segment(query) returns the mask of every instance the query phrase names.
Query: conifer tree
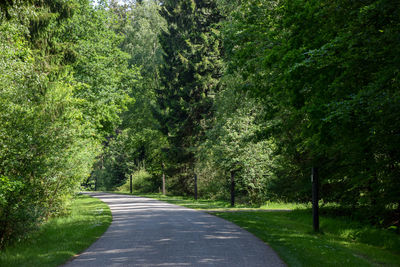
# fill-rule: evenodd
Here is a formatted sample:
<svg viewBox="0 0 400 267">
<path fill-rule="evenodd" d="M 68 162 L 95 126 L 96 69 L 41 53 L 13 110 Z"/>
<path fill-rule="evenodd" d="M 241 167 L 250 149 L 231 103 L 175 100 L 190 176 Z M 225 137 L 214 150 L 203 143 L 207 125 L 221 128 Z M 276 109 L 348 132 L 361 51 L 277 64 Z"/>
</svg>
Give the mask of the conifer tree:
<svg viewBox="0 0 400 267">
<path fill-rule="evenodd" d="M 202 126 L 205 119 L 210 116 L 213 94 L 217 90 L 221 67 L 220 54 L 220 44 L 217 24 L 221 18 L 214 0 L 204 0 L 200 1 L 190 0 L 165 0 L 162 4 L 161 14 L 167 22 L 167 30 L 160 35 L 160 42 L 164 52 L 164 63 L 161 68 L 161 88 L 157 90 L 158 110 L 156 116 L 160 123 L 162 132 L 168 137 L 170 145 L 168 152 L 168 158 L 172 161 L 169 169 L 170 174 L 178 178 L 175 189 L 181 192 L 189 192 L 189 188 L 194 159 L 194 149 L 204 132 Z"/>
</svg>

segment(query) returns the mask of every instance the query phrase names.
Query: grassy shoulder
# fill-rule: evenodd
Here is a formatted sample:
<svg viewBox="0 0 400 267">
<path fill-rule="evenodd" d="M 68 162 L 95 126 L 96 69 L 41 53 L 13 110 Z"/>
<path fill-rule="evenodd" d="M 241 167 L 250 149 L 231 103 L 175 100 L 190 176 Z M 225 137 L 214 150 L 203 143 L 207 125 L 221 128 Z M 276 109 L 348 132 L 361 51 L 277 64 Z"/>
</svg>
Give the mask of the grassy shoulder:
<svg viewBox="0 0 400 267">
<path fill-rule="evenodd" d="M 318 234 L 313 233 L 311 227 L 311 212 L 308 210 L 297 210 L 285 213 L 279 212 L 246 212 L 228 213 L 224 212 L 214 214 L 220 217 L 233 222 L 252 233 L 270 245 L 289 266 L 400 266 L 400 236 L 387 230 L 373 228 L 354 221 L 338 218 L 320 217 L 320 223 L 322 232 Z"/>
<path fill-rule="evenodd" d="M 304 208 L 308 207 L 308 205 L 293 203 L 271 202 L 266 203 L 260 207 L 256 207 L 250 206 L 246 204 L 236 204 L 235 207 L 231 207 L 229 202 L 225 201 L 217 200 L 202 199 L 194 200 L 193 197 L 174 196 L 164 195 L 158 193 L 148 194 L 140 194 L 134 193 L 135 196 L 147 197 L 167 202 L 173 204 L 184 206 L 189 208 L 205 210 L 210 211 L 235 211 L 258 210 L 290 210 L 295 209 Z M 129 192 L 124 192 L 114 191 L 109 193 L 124 194 L 129 194 Z"/>
<path fill-rule="evenodd" d="M 105 232 L 112 220 L 110 209 L 105 203 L 95 198 L 83 195 L 78 195 L 71 206 L 71 214 L 65 217 L 54 218 L 42 225 L 39 231 L 34 233 L 28 238 L 0 252 L 0 266 L 57 266 L 64 263 L 73 256 L 81 252 L 87 248 Z"/>
<path fill-rule="evenodd" d="M 269 202 L 257 209 L 243 205 L 231 208 L 229 202 L 207 200 L 203 199 L 196 201 L 190 198 L 171 196 L 163 196 L 159 194 L 135 194 L 139 196 L 148 197 L 191 208 L 214 212 L 212 214 L 230 221 L 249 231 L 270 245 L 289 266 L 400 266 L 400 236 L 394 232 L 365 225 L 359 222 L 350 220 L 344 217 L 320 216 L 321 233 L 317 234 L 312 232 L 312 216 L 311 211 L 307 205 L 303 205 L 287 203 L 279 203 Z M 295 209 L 290 212 L 283 212 L 277 211 L 263 212 L 262 209 L 274 210 Z M 253 211 L 248 211 L 249 207 Z"/>
</svg>

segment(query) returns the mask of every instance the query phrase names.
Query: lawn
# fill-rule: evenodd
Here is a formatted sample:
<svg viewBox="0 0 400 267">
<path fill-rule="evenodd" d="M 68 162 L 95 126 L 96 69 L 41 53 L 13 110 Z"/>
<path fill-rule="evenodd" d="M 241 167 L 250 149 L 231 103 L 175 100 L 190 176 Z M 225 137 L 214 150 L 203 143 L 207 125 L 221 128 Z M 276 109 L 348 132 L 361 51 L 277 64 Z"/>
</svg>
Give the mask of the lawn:
<svg viewBox="0 0 400 267">
<path fill-rule="evenodd" d="M 50 219 L 46 224 L 41 226 L 39 231 L 34 233 L 25 240 L 15 244 L 4 251 L 0 252 L 0 266 L 57 266 L 66 262 L 73 256 L 83 251 L 88 247 L 103 234 L 110 224 L 112 220 L 111 212 L 108 206 L 98 199 L 83 195 L 80 195 L 75 198 L 71 208 L 71 212 L 68 216 Z"/>
<path fill-rule="evenodd" d="M 360 223 L 342 218 L 338 218 L 320 217 L 322 233 L 316 234 L 312 232 L 311 222 L 311 212 L 308 210 L 295 210 L 291 212 L 239 212 L 231 213 L 223 212 L 214 214 L 220 217 L 233 222 L 252 233 L 270 245 L 289 266 L 400 266 L 400 236 L 387 230 L 375 228 L 371 226 L 365 226 Z"/>
<path fill-rule="evenodd" d="M 320 216 L 320 222 L 321 232 L 317 234 L 312 231 L 312 216 L 309 205 L 269 202 L 257 209 L 243 205 L 239 205 L 231 209 L 229 202 L 208 200 L 203 199 L 196 201 L 192 198 L 171 196 L 163 196 L 159 194 L 142 194 L 141 196 L 154 198 L 175 204 L 197 209 L 209 211 L 215 215 L 230 221 L 249 231 L 270 245 L 289 266 L 400 266 L 400 236 L 392 231 L 373 227 L 344 217 Z M 294 210 L 289 212 L 275 211 L 274 210 L 292 209 Z M 261 211 L 268 208 L 269 212 Z"/>
<path fill-rule="evenodd" d="M 144 194 L 134 193 L 135 196 L 140 196 L 152 198 L 167 202 L 173 204 L 184 206 L 189 208 L 205 210 L 210 211 L 219 211 L 224 210 L 228 211 L 259 210 L 290 210 L 298 208 L 306 208 L 311 206 L 309 205 L 293 203 L 271 202 L 266 203 L 260 207 L 255 207 L 247 205 L 249 204 L 237 203 L 234 208 L 230 206 L 230 202 L 219 200 L 199 199 L 196 201 L 191 197 L 175 196 L 163 195 L 158 193 L 148 194 Z M 110 191 L 109 193 L 125 194 L 129 194 L 129 192 L 118 192 Z"/>
</svg>

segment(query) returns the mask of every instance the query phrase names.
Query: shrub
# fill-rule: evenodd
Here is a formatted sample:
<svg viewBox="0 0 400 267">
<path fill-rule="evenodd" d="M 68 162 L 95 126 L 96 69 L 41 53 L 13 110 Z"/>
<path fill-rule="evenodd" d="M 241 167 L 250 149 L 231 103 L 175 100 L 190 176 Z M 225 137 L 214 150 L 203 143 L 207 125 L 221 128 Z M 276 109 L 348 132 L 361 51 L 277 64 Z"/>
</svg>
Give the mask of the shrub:
<svg viewBox="0 0 400 267">
<path fill-rule="evenodd" d="M 143 169 L 137 171 L 132 174 L 132 186 L 134 191 L 140 193 L 146 193 L 155 192 L 157 189 L 156 183 L 155 183 L 154 179 L 150 173 Z M 117 188 L 119 192 L 120 191 L 130 191 L 130 179 L 128 178 L 125 183 L 121 186 Z"/>
<path fill-rule="evenodd" d="M 28 192 L 24 192 L 24 184 L 20 181 L 16 181 L 3 176 L 4 177 L 0 177 L 0 249 L 12 241 L 24 238 L 29 231 L 36 228 L 39 218 L 43 215 L 43 211 L 41 210 L 35 205 L 33 197 Z"/>
</svg>

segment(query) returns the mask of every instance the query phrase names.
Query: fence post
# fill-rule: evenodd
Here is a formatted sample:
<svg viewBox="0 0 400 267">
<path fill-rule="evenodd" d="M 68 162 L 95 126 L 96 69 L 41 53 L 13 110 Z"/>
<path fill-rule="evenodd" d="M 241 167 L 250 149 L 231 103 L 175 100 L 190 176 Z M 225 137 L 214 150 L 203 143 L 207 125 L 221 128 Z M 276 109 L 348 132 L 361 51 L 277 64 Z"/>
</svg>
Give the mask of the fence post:
<svg viewBox="0 0 400 267">
<path fill-rule="evenodd" d="M 133 176 L 131 173 L 130 178 L 130 193 L 131 195 L 133 190 L 132 185 L 132 176 Z"/>
<path fill-rule="evenodd" d="M 194 174 L 194 197 L 196 201 L 198 199 L 198 195 L 197 180 L 197 174 Z"/>
<path fill-rule="evenodd" d="M 165 174 L 164 167 L 164 163 L 162 163 L 162 194 L 165 195 L 166 195 L 165 182 Z"/>
<path fill-rule="evenodd" d="M 319 211 L 318 200 L 319 202 L 318 181 L 319 177 L 318 176 L 318 170 L 316 167 L 312 167 L 311 172 L 312 192 L 312 203 L 313 223 L 313 230 L 316 232 L 320 231 L 319 230 Z"/>
<path fill-rule="evenodd" d="M 166 194 L 165 183 L 165 174 L 163 171 L 162 178 L 162 194 L 165 195 Z"/>
<path fill-rule="evenodd" d="M 234 207 L 235 203 L 235 172 L 233 171 L 231 171 L 231 182 L 230 180 L 231 184 L 231 207 Z"/>
</svg>

